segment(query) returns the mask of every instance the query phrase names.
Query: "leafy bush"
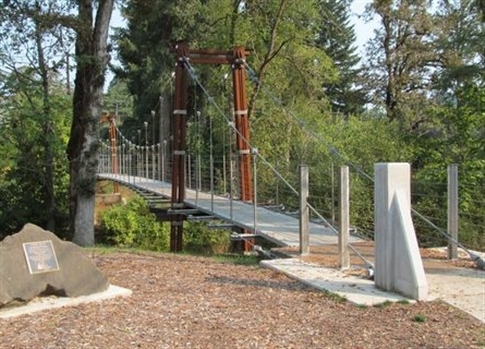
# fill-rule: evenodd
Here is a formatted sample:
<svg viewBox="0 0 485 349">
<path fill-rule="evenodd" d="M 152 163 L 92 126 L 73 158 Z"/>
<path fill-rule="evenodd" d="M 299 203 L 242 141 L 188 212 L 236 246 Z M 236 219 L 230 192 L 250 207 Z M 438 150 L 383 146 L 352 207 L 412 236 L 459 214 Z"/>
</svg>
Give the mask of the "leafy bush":
<svg viewBox="0 0 485 349">
<path fill-rule="evenodd" d="M 163 252 L 169 250 L 170 225 L 158 222 L 155 215 L 151 213 L 145 201 L 139 197 L 132 198 L 125 204 L 116 205 L 103 211 L 100 215 L 100 228 L 103 242 L 120 247 L 131 247 Z M 190 252 L 206 254 L 223 253 L 228 251 L 231 244 L 230 235 L 227 231 L 219 229 L 210 229 L 206 224 L 199 222 L 184 223 L 184 250 Z"/>
<path fill-rule="evenodd" d="M 135 247 L 149 250 L 160 251 L 167 251 L 169 246 L 169 230 L 167 226 L 157 221 L 156 216 L 150 212 L 146 202 L 141 198 L 137 197 L 132 199 L 126 204 L 117 205 L 102 212 L 100 218 L 101 233 L 105 241 L 120 247 Z"/>
<path fill-rule="evenodd" d="M 207 254 L 224 253 L 228 251 L 231 243 L 230 239 L 230 235 L 228 231 L 221 229 L 210 229 L 206 224 L 199 222 L 192 222 L 184 224 L 184 250 L 191 252 Z"/>
</svg>

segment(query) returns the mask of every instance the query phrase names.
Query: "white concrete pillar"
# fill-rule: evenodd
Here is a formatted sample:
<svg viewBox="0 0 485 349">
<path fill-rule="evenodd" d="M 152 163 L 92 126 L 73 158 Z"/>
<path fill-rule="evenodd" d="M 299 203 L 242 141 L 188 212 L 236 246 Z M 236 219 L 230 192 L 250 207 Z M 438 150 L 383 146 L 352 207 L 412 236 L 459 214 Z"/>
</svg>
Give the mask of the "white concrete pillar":
<svg viewBox="0 0 485 349">
<path fill-rule="evenodd" d="M 390 213 L 393 197 L 396 190 L 400 189 L 404 190 L 408 198 L 408 202 L 410 202 L 410 165 L 407 163 L 377 163 L 375 166 L 375 259 L 375 282 L 377 287 L 388 290 L 390 289 L 392 284 L 391 277 L 388 272 L 388 267 L 391 262 L 389 253 L 392 249 Z"/>
<path fill-rule="evenodd" d="M 375 167 L 375 274 L 374 278 L 376 286 L 383 290 L 396 292 L 408 297 L 421 300 L 427 298 L 427 284 L 423 266 L 411 217 L 410 165 L 406 163 L 377 163 Z"/>
</svg>

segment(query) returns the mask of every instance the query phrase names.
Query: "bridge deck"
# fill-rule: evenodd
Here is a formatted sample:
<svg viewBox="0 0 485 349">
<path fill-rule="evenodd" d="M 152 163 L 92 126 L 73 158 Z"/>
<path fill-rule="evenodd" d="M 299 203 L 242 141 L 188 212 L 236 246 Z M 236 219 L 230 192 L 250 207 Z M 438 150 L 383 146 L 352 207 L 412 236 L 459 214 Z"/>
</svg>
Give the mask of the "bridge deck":
<svg viewBox="0 0 485 349">
<path fill-rule="evenodd" d="M 219 196 L 204 192 L 186 189 L 186 194 L 185 203 L 190 207 L 195 208 L 209 215 L 214 216 L 226 222 L 250 231 L 267 239 L 281 246 L 299 246 L 299 220 L 292 216 L 277 212 L 258 206 L 255 213 L 254 205 L 235 200 L 231 200 L 227 197 Z M 99 174 L 97 178 L 115 181 L 123 185 L 127 185 L 150 191 L 167 198 L 171 197 L 171 185 L 170 183 L 138 177 L 122 175 L 104 174 Z M 329 244 L 336 244 L 338 241 L 337 235 L 330 229 L 322 225 L 310 222 L 309 226 L 310 232 L 310 245 L 315 246 Z M 349 242 L 356 242 L 361 240 L 358 237 L 351 237 Z"/>
</svg>

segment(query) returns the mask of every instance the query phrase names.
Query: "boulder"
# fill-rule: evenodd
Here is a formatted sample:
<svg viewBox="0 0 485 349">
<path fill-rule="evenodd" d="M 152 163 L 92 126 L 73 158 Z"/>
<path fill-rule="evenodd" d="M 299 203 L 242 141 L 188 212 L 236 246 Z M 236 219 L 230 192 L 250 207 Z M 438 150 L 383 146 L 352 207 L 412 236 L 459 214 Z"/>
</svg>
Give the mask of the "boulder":
<svg viewBox="0 0 485 349">
<path fill-rule="evenodd" d="M 92 260 L 88 258 L 80 247 L 70 242 L 62 241 L 52 233 L 32 224 L 26 224 L 21 231 L 4 239 L 0 244 L 0 307 L 15 301 L 22 301 L 26 302 L 38 296 L 54 295 L 68 297 L 76 297 L 105 291 L 109 286 L 108 280 L 95 265 Z"/>
</svg>

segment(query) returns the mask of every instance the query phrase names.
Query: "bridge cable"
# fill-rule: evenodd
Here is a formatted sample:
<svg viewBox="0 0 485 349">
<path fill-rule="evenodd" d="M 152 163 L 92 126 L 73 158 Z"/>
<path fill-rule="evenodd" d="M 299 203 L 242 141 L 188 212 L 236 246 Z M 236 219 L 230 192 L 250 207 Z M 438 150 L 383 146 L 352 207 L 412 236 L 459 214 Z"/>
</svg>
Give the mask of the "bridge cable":
<svg viewBox="0 0 485 349">
<path fill-rule="evenodd" d="M 375 183 L 375 179 L 369 175 L 357 166 L 350 160 L 348 159 L 333 146 L 327 142 L 302 120 L 296 116 L 293 112 L 284 107 L 284 106 L 280 99 L 270 92 L 262 85 L 253 69 L 245 62 L 243 63 L 251 80 L 261 88 L 265 94 L 269 97 L 306 132 L 307 132 L 329 149 L 330 154 L 334 154 L 341 158 L 344 162 L 366 178 Z M 470 258 L 477 263 L 480 268 L 485 269 L 485 260 L 476 254 L 467 249 L 465 246 L 455 239 L 449 234 L 432 222 L 427 218 L 411 207 L 411 212 L 451 241 L 456 244 L 469 254 Z"/>
<path fill-rule="evenodd" d="M 209 93 L 206 88 L 202 85 L 193 67 L 190 63 L 185 57 L 184 62 L 191 77 L 199 86 L 202 90 L 211 104 L 215 105 L 214 106 L 221 115 L 228 123 L 233 132 L 237 133 L 241 138 L 253 151 L 277 176 L 292 190 L 294 194 L 299 195 L 298 191 L 267 161 L 259 152 L 253 150 L 257 149 L 252 146 L 250 142 L 236 129 L 233 122 L 226 117 L 225 113 L 221 109 L 214 99 Z M 322 217 L 312 205 L 308 204 L 308 206 L 327 226 L 334 234 L 338 235 L 338 232 L 323 216 Z M 355 252 L 357 256 L 363 260 L 369 267 L 374 265 L 369 261 L 349 243 L 349 247 Z M 231 211 L 231 221 L 232 219 L 232 209 Z M 232 176 L 230 182 L 232 184 Z M 231 170 L 232 168 L 232 162 L 231 164 Z M 231 193 L 230 199 L 232 195 Z"/>
<path fill-rule="evenodd" d="M 235 133 L 240 136 L 243 141 L 252 149 L 254 150 L 255 148 L 237 129 L 232 121 L 225 114 L 206 89 L 201 83 L 194 69 L 190 64 L 186 58 L 185 63 L 188 69 L 189 74 L 194 81 L 198 84 L 204 93 L 207 97 L 210 103 L 216 108 L 219 113 L 226 121 L 231 130 Z M 258 157 L 283 181 L 294 193 L 294 194 L 298 195 L 298 191 L 270 164 L 262 155 L 258 153 Z"/>
</svg>

